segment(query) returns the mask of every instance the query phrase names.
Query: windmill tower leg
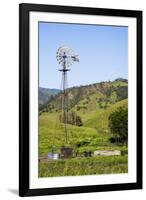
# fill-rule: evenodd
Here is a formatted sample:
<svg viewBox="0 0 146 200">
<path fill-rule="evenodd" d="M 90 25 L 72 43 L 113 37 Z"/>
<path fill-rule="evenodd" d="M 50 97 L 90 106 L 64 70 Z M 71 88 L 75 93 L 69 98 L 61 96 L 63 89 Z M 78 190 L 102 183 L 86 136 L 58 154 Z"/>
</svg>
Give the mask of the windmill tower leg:
<svg viewBox="0 0 146 200">
<path fill-rule="evenodd" d="M 67 81 L 67 72 L 64 68 L 62 72 L 63 74 L 63 117 L 64 125 L 65 137 L 65 141 L 67 144 L 68 140 L 67 126 L 67 122 L 68 118 L 67 120 L 68 116 L 67 118 L 68 113 L 66 112 L 68 112 L 67 108 L 68 110 L 67 106 L 68 108 L 67 101 L 67 93 L 66 89 Z"/>
</svg>

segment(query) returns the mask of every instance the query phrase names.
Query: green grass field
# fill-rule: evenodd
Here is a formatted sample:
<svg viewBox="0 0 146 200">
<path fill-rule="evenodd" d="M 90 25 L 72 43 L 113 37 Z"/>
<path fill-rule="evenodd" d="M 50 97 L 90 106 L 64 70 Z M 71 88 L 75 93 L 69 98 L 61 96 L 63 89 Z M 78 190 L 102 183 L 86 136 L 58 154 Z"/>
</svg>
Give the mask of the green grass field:
<svg viewBox="0 0 146 200">
<path fill-rule="evenodd" d="M 60 153 L 60 146 L 71 146 L 77 152 L 79 156 L 71 159 L 50 160 L 46 161 L 42 159 L 39 164 L 39 177 L 65 176 L 83 175 L 100 174 L 128 173 L 128 166 L 127 155 L 115 156 L 101 156 L 86 158 L 81 156 L 84 151 L 90 151 L 94 152 L 96 150 L 119 150 L 127 152 L 127 147 L 123 146 L 120 146 L 116 144 L 110 143 L 109 139 L 111 135 L 108 128 L 108 118 L 111 112 L 115 111 L 119 107 L 127 107 L 127 100 L 123 100 L 113 105 L 110 105 L 106 110 L 100 109 L 97 105 L 95 110 L 86 109 L 85 113 L 82 112 L 82 109 L 76 112 L 82 117 L 83 122 L 83 126 L 79 127 L 74 125 L 68 125 L 68 145 L 65 141 L 64 125 L 59 122 L 59 112 L 54 112 L 50 113 L 45 111 L 39 118 L 39 157 L 45 157 L 48 153 L 52 151 L 52 146 L 54 146 L 54 151 Z M 97 98 L 94 94 L 92 101 L 92 102 Z M 80 104 L 85 104 L 83 100 Z M 76 106 L 72 109 L 76 110 Z"/>
<path fill-rule="evenodd" d="M 87 158 L 76 158 L 65 160 L 50 161 L 46 162 L 41 162 L 39 168 L 39 177 L 44 177 L 63 176 L 73 176 L 86 175 L 105 174 L 125 173 L 127 173 L 127 157 L 126 155 L 124 156 L 102 156 Z"/>
</svg>

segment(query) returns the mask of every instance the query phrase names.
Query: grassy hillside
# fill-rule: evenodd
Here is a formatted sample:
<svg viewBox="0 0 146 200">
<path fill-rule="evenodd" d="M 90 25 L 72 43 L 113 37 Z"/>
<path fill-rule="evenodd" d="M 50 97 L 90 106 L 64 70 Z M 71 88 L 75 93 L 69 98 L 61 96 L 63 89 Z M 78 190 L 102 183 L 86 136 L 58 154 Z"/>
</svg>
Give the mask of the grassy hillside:
<svg viewBox="0 0 146 200">
<path fill-rule="evenodd" d="M 124 80 L 119 79 L 113 82 L 104 82 L 90 85 L 86 86 L 76 87 L 68 89 L 69 97 L 70 101 L 70 111 L 74 111 L 77 115 L 81 117 L 83 124 L 82 126 L 77 126 L 69 124 L 67 126 L 68 131 L 67 138 L 67 142 L 66 144 L 64 129 L 64 124 L 60 122 L 59 117 L 61 111 L 59 105 L 61 98 L 61 93 L 57 95 L 52 99 L 48 103 L 47 108 L 39 117 L 39 157 L 42 158 L 47 156 L 48 152 L 52 152 L 52 150 L 59 153 L 61 146 L 67 146 L 72 147 L 78 156 L 71 159 L 65 160 L 61 159 L 56 161 L 47 161 L 41 160 L 39 164 L 39 177 L 52 176 L 77 175 L 96 174 L 123 173 L 127 173 L 128 169 L 127 159 L 127 155 L 122 156 L 118 156 L 102 157 L 102 156 L 87 158 L 83 157 L 83 152 L 87 151 L 91 151 L 92 153 L 97 150 L 120 150 L 123 152 L 127 152 L 127 147 L 119 145 L 115 143 L 111 143 L 109 139 L 111 136 L 108 126 L 108 121 L 109 115 L 117 109 L 121 107 L 128 107 L 127 94 L 128 83 Z"/>
<path fill-rule="evenodd" d="M 106 108 L 110 106 L 110 105 L 127 98 L 128 96 L 128 83 L 124 81 L 117 79 L 116 81 L 110 82 L 104 82 L 92 84 L 84 86 L 74 87 L 67 89 L 68 93 L 68 97 L 69 107 L 71 109 L 75 108 L 78 112 L 80 109 L 83 113 L 87 109 L 91 111 L 95 110 L 98 108 Z M 55 96 L 55 97 L 48 102 L 47 108 L 48 108 L 50 112 L 58 111 L 60 110 L 62 105 L 61 102 L 62 97 L 62 92 Z"/>
<path fill-rule="evenodd" d="M 108 109 L 104 110 L 102 109 L 97 112 L 93 113 L 92 116 L 90 114 L 90 118 L 84 122 L 84 126 L 96 128 L 99 131 L 105 132 L 108 131 L 108 121 L 109 115 L 113 112 L 118 108 L 121 107 L 123 108 L 128 106 L 128 102 L 126 98 L 125 100 L 120 101 L 110 106 Z"/>
<path fill-rule="evenodd" d="M 113 106 L 106 110 L 100 110 L 100 112 L 90 113 L 88 114 L 90 119 L 83 121 L 83 126 L 80 127 L 72 125 L 68 125 L 68 145 L 70 145 L 77 148 L 78 151 L 90 150 L 101 149 L 105 149 L 105 147 L 109 149 L 115 149 L 115 145 L 111 144 L 110 145 L 109 138 L 110 136 L 108 128 L 108 115 L 119 107 L 123 106 L 127 106 L 127 100 L 123 100 L 123 101 L 117 103 Z M 58 113 L 47 113 L 47 112 L 40 116 L 39 123 L 39 150 L 40 156 L 45 155 L 50 151 L 51 151 L 52 146 L 55 145 L 56 147 L 56 151 L 59 151 L 59 147 L 65 145 L 65 140 L 64 125 L 60 123 L 59 122 Z M 84 144 L 79 147 L 77 147 L 79 143 L 81 143 L 84 142 Z M 86 115 L 85 120 L 87 117 Z"/>
</svg>

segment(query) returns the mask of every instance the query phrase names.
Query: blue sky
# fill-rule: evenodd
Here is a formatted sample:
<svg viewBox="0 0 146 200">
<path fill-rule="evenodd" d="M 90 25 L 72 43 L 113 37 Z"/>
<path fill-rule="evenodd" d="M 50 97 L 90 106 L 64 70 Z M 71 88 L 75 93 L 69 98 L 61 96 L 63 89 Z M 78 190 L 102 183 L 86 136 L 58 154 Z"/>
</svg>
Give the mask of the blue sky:
<svg viewBox="0 0 146 200">
<path fill-rule="evenodd" d="M 61 67 L 56 59 L 56 52 L 59 47 L 63 45 L 67 46 L 73 49 L 75 53 L 79 55 L 80 62 L 75 62 L 71 67 L 71 71 L 68 72 L 68 85 L 69 87 L 89 84 L 104 81 L 113 80 L 120 77 L 128 78 L 128 27 L 109 26 L 91 25 L 66 24 L 60 23 L 49 23 L 39 22 L 39 86 L 47 88 L 56 88 L 60 89 L 61 81 L 61 72 L 58 71 Z"/>
</svg>

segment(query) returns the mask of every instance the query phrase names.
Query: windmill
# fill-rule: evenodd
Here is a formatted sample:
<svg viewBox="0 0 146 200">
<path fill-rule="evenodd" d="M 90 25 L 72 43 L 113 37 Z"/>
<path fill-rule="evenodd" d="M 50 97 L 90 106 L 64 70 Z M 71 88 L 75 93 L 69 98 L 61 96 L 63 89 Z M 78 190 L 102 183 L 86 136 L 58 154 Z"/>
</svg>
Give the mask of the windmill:
<svg viewBox="0 0 146 200">
<path fill-rule="evenodd" d="M 62 111 L 64 126 L 65 139 L 66 145 L 68 142 L 68 132 L 67 128 L 68 116 L 68 99 L 67 82 L 67 72 L 70 71 L 70 66 L 75 62 L 79 62 L 79 56 L 75 54 L 73 50 L 72 49 L 65 46 L 63 46 L 58 48 L 56 55 L 57 60 L 62 67 L 62 68 L 58 70 L 62 73 L 62 105 Z"/>
</svg>

